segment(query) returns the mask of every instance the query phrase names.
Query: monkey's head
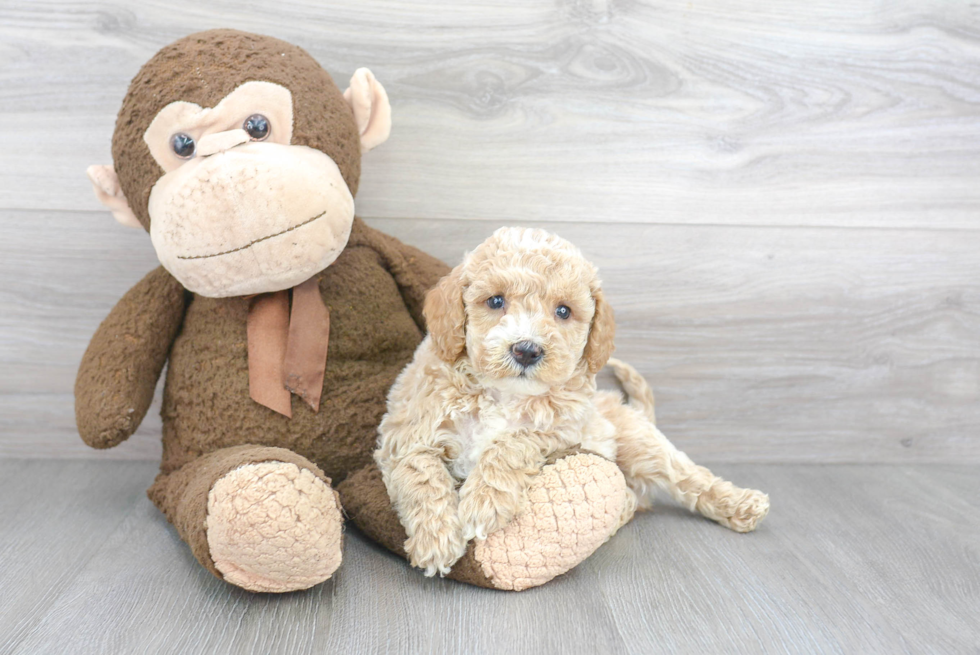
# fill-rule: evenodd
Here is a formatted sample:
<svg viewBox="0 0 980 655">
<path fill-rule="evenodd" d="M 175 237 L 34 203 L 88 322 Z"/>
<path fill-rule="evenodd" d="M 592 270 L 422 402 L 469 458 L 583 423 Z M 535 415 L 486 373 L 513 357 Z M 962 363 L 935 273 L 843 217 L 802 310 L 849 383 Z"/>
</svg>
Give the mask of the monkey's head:
<svg viewBox="0 0 980 655">
<path fill-rule="evenodd" d="M 386 140 L 390 130 L 390 107 L 384 89 L 367 69 L 358 69 L 342 94 L 325 70 L 304 50 L 277 39 L 231 30 L 214 30 L 189 36 L 162 49 L 144 65 L 131 84 L 118 117 L 112 143 L 114 166 L 92 166 L 87 170 L 99 198 L 122 224 L 146 228 L 162 265 L 188 289 L 203 296 L 224 297 L 276 291 L 297 285 L 331 264 L 346 246 L 354 216 L 353 198 L 358 186 L 361 154 Z"/>
</svg>

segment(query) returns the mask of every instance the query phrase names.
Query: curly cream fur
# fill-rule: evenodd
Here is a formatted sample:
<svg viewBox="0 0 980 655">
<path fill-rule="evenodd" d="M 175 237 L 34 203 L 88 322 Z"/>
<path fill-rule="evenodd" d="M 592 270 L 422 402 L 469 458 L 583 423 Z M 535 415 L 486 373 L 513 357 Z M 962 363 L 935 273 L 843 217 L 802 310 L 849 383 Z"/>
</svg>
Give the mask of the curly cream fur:
<svg viewBox="0 0 980 655">
<path fill-rule="evenodd" d="M 651 389 L 642 376 L 630 365 L 616 358 L 609 358 L 607 364 L 613 371 L 627 395 L 629 405 L 641 411 L 651 423 L 655 423 L 655 400 Z"/>
<path fill-rule="evenodd" d="M 477 248 L 429 293 L 424 307 L 429 333 L 391 389 L 375 457 L 408 538 L 405 544 L 411 563 L 431 575 L 448 573 L 471 538 L 483 539 L 507 525 L 524 507 L 529 483 L 553 453 L 577 446 L 617 462 L 640 506 L 649 507 L 655 487 L 664 489 L 685 506 L 738 531 L 751 531 L 768 510 L 768 497 L 757 491 L 740 489 L 694 464 L 668 441 L 653 424 L 653 393 L 633 367 L 614 359 L 610 363 L 629 395 L 630 405 L 624 405 L 619 394 L 596 391 L 595 374 L 610 360 L 615 329 L 613 314 L 603 296 L 597 271 L 572 244 L 541 230 L 503 227 Z M 544 349 L 541 360 L 529 367 L 522 367 L 511 354 L 511 345 L 528 340 Z M 494 295 L 504 296 L 504 307 L 493 310 L 486 301 Z M 560 304 L 572 310 L 565 320 L 555 315 Z"/>
</svg>

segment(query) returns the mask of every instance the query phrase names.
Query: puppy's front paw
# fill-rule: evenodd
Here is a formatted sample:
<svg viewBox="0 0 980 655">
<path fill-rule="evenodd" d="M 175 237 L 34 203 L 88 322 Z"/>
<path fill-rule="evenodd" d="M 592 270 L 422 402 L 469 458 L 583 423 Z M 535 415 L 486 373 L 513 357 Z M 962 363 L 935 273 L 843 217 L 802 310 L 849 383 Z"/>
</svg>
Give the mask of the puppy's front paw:
<svg viewBox="0 0 980 655">
<path fill-rule="evenodd" d="M 733 515 L 726 520 L 725 525 L 735 531 L 743 533 L 753 531 L 761 520 L 768 514 L 770 503 L 768 495 L 756 490 L 746 490 L 745 494 L 734 508 Z"/>
<path fill-rule="evenodd" d="M 464 484 L 460 492 L 459 511 L 463 537 L 468 541 L 473 538 L 484 539 L 490 534 L 507 525 L 522 508 L 524 499 L 522 491 L 511 491 L 495 488 L 485 484 L 475 484 L 471 486 Z"/>
<path fill-rule="evenodd" d="M 465 553 L 468 540 L 463 538 L 460 522 L 457 516 L 453 515 L 439 520 L 430 520 L 422 522 L 417 526 L 412 536 L 407 539 L 404 545 L 412 566 L 423 569 L 426 576 L 431 577 L 438 573 L 442 576 L 447 575 L 457 560 Z"/>
</svg>

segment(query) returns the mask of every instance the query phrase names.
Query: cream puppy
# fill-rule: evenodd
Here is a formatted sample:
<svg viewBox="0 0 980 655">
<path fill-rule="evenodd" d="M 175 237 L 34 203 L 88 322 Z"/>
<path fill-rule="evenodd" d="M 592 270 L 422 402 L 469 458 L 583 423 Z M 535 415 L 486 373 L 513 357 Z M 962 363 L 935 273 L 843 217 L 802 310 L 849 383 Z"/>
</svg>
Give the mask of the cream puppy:
<svg viewBox="0 0 980 655">
<path fill-rule="evenodd" d="M 613 313 L 603 296 L 597 271 L 569 242 L 542 230 L 503 227 L 472 252 L 427 295 L 424 311 L 429 333 L 392 387 L 375 457 L 394 506 L 409 538 L 404 545 L 413 565 L 424 569 L 426 575 L 447 574 L 473 538 L 482 539 L 510 522 L 525 504 L 527 484 L 552 454 L 577 447 L 616 461 L 634 495 L 625 522 L 636 506 L 649 507 L 656 487 L 664 489 L 685 506 L 739 532 L 752 531 L 769 510 L 768 496 L 758 491 L 742 489 L 713 475 L 678 451 L 654 425 L 653 396 L 647 383 L 631 366 L 611 358 L 615 328 Z M 629 405 L 615 392 L 596 391 L 595 375 L 608 361 L 628 394 Z"/>
</svg>

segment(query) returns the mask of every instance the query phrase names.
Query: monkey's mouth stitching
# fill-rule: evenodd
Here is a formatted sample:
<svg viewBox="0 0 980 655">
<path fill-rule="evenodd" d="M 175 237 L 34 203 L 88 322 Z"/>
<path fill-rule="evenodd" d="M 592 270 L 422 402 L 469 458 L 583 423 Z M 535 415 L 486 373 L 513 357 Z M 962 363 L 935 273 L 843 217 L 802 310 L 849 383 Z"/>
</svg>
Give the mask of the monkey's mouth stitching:
<svg viewBox="0 0 980 655">
<path fill-rule="evenodd" d="M 258 243 L 287 233 L 302 227 L 324 216 L 328 212 L 325 209 L 323 212 L 301 223 L 274 234 L 268 235 L 252 241 L 247 244 L 237 248 L 217 253 L 205 255 L 185 256 L 177 256 L 178 259 L 187 260 L 202 259 L 216 257 L 244 250 Z"/>
</svg>

